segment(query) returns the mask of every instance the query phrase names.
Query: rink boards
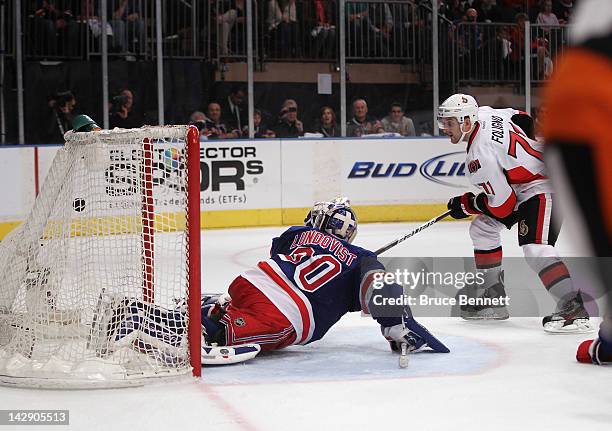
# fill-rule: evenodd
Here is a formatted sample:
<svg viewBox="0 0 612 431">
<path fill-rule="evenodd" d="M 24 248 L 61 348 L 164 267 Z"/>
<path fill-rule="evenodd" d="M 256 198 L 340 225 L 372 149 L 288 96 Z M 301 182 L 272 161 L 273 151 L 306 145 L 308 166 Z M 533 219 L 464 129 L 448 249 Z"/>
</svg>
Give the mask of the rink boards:
<svg viewBox="0 0 612 431">
<path fill-rule="evenodd" d="M 445 138 L 376 138 L 348 139 L 329 140 L 301 139 L 202 141 L 200 158 L 202 226 L 208 228 L 284 225 L 301 223 L 305 214 L 314 201 L 325 200 L 341 195 L 348 196 L 356 208 L 361 222 L 412 221 L 426 220 L 442 212 L 449 198 L 469 188 L 464 161 L 464 148 L 453 145 Z M 44 179 L 59 146 L 25 147 L 1 148 L 0 156 L 0 179 L 5 186 L 1 191 L 0 226 L 0 238 L 25 218 L 34 201 L 36 195 L 44 186 Z M 174 203 L 160 200 L 156 203 L 157 210 L 171 209 Z"/>
</svg>

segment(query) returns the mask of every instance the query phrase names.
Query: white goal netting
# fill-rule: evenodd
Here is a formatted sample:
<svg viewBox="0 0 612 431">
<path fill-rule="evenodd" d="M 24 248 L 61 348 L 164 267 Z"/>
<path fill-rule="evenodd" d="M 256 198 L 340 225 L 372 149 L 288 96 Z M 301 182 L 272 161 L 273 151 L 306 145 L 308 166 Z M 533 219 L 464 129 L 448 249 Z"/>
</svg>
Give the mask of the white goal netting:
<svg viewBox="0 0 612 431">
<path fill-rule="evenodd" d="M 199 144 L 196 131 L 186 126 L 173 126 L 67 134 L 65 146 L 59 149 L 31 212 L 22 225 L 9 234 L 0 245 L 0 384 L 47 387 L 112 387 L 139 384 L 154 377 L 190 374 L 192 357 L 199 363 L 199 350 L 192 356 L 190 350 L 199 340 L 199 312 L 189 328 L 189 308 L 199 310 Z M 197 309 L 187 305 L 193 296 L 197 299 Z"/>
</svg>

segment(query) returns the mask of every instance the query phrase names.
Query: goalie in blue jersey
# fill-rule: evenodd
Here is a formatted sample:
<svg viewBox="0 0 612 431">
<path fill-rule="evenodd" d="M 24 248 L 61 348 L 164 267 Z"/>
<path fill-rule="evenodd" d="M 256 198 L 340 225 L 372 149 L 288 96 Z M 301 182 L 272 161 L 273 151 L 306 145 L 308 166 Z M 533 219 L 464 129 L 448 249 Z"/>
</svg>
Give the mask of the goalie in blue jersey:
<svg viewBox="0 0 612 431">
<path fill-rule="evenodd" d="M 381 326 L 382 335 L 390 342 L 392 350 L 414 351 L 428 348 L 437 352 L 449 352 L 448 348 L 414 319 L 408 306 L 376 306 L 372 299 L 374 295 L 390 298 L 400 298 L 403 294 L 402 286 L 395 284 L 386 284 L 375 290 L 373 286 L 375 275 L 385 270 L 374 253 L 352 244 L 357 232 L 357 217 L 347 198 L 337 198 L 332 201 L 316 203 L 306 217 L 304 226 L 292 226 L 272 241 L 270 256 L 234 279 L 225 295 L 205 295 L 202 299 L 201 317 L 203 337 L 202 364 L 218 364 L 238 362 L 254 357 L 261 350 L 279 349 L 296 344 L 307 344 L 321 339 L 345 313 L 361 311 L 372 316 Z M 167 310 L 137 300 L 124 298 L 115 310 L 108 332 L 109 346 L 133 343 L 135 337 L 157 346 L 175 347 L 184 342 L 183 309 Z"/>
</svg>

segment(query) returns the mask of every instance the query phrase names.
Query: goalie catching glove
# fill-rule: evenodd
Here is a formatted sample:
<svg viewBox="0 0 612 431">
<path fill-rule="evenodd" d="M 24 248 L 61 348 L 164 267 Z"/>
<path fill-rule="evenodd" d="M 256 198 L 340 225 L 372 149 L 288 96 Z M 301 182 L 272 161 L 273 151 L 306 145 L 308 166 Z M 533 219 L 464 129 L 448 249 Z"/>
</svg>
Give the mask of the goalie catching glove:
<svg viewBox="0 0 612 431">
<path fill-rule="evenodd" d="M 439 353 L 449 353 L 450 351 L 445 345 L 425 328 L 410 316 L 405 313 L 402 319 L 402 323 L 389 327 L 381 326 L 381 331 L 384 337 L 389 341 L 392 351 L 400 351 L 402 343 L 406 343 L 409 351 L 417 351 L 428 347 L 432 350 Z"/>
</svg>

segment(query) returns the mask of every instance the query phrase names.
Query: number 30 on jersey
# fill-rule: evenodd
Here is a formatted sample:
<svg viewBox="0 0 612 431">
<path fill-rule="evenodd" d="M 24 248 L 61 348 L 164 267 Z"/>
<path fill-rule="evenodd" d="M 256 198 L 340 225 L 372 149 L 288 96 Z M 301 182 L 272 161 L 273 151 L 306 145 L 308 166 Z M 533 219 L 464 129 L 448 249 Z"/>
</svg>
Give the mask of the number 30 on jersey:
<svg viewBox="0 0 612 431">
<path fill-rule="evenodd" d="M 295 265 L 294 274 L 293 278 L 296 285 L 301 289 L 308 292 L 314 292 L 329 282 L 342 271 L 342 264 L 333 256 L 329 254 L 315 254 L 315 250 L 311 247 L 306 247 L 302 246 L 297 248 L 287 255 L 278 255 L 282 260 L 289 262 Z"/>
</svg>

